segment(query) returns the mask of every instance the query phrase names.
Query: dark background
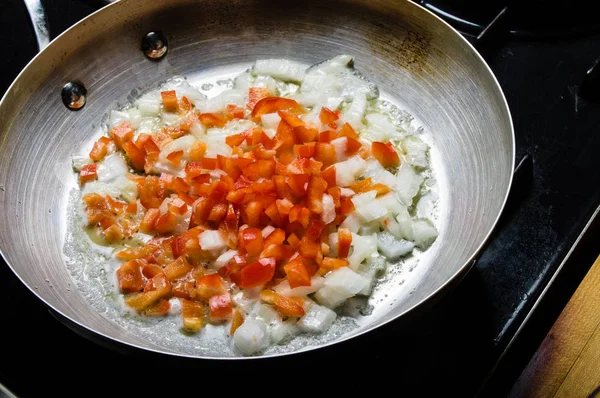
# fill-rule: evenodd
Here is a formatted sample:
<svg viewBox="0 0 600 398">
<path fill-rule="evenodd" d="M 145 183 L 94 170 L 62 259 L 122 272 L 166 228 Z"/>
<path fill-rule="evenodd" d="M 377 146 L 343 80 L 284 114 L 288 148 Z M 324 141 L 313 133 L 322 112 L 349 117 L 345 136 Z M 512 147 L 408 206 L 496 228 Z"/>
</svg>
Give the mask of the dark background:
<svg viewBox="0 0 600 398">
<path fill-rule="evenodd" d="M 557 39 L 508 37 L 495 44 L 480 48 L 504 90 L 514 119 L 517 139 L 517 161 L 523 161 L 506 213 L 483 256 L 462 283 L 440 301 L 403 321 L 387 325 L 364 336 L 322 350 L 268 361 L 184 361 L 92 341 L 55 317 L 14 275 L 8 266 L 0 262 L 0 300 L 3 304 L 0 325 L 0 382 L 20 397 L 54 394 L 62 396 L 103 395 L 145 395 L 165 391 L 183 395 L 211 393 L 242 394 L 252 391 L 264 394 L 339 392 L 365 386 L 372 393 L 384 392 L 399 395 L 504 396 L 599 252 L 599 245 L 592 237 L 598 233 L 598 222 L 585 226 L 600 203 L 599 105 L 581 101 L 579 109 L 572 104 L 584 75 L 600 52 L 600 36 L 597 32 Z M 36 44 L 22 0 L 0 0 L 0 28 L 3 41 L 0 68 L 0 94 L 4 92 L 19 72 L 36 53 Z M 55 0 L 46 2 L 50 31 L 53 37 L 97 8 L 83 1 Z"/>
</svg>

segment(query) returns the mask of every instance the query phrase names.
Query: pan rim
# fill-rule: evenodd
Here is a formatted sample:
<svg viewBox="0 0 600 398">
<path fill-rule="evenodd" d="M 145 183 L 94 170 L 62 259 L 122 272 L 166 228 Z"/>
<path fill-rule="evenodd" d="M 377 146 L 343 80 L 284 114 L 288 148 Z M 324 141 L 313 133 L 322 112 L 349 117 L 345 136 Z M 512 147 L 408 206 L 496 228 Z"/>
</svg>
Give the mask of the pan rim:
<svg viewBox="0 0 600 398">
<path fill-rule="evenodd" d="M 501 100 L 502 112 L 506 114 L 508 124 L 510 128 L 510 171 L 506 188 L 498 213 L 478 246 L 458 270 L 430 293 L 414 305 L 385 321 L 381 321 L 358 332 L 339 337 L 329 342 L 308 346 L 298 350 L 289 352 L 251 356 L 232 356 L 228 357 L 200 356 L 155 349 L 124 341 L 101 332 L 70 317 L 50 304 L 32 286 L 28 285 L 7 259 L 4 248 L 0 247 L 0 255 L 16 277 L 45 305 L 61 316 L 88 332 L 114 342 L 146 352 L 195 360 L 227 361 L 232 360 L 253 360 L 274 358 L 304 354 L 362 336 L 383 326 L 418 312 L 441 297 L 465 275 L 474 266 L 478 257 L 496 229 L 500 218 L 504 212 L 513 183 L 516 158 L 516 148 L 514 124 L 511 112 L 505 95 L 496 76 L 481 54 L 474 47 L 458 30 L 431 11 L 411 0 L 405 0 L 409 7 L 413 7 L 435 19 L 439 25 L 443 26 L 454 34 L 470 51 L 484 68 Z M 122 6 L 128 0 L 118 0 L 95 11 L 71 26 L 56 37 L 43 49 L 36 54 L 23 68 L 10 85 L 0 100 L 0 109 L 5 106 L 5 102 L 28 69 L 42 56 L 66 35 L 108 10 Z M 13 125 L 14 119 L 5 125 L 7 130 Z"/>
</svg>

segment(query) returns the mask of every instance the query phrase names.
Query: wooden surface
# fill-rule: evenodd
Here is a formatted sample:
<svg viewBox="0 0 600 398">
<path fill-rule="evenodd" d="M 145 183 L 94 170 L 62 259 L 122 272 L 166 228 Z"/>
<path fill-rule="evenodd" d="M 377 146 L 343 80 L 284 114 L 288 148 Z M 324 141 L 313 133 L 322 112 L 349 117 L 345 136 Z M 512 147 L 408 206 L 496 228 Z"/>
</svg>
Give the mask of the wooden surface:
<svg viewBox="0 0 600 398">
<path fill-rule="evenodd" d="M 587 397 L 595 397 L 600 398 L 600 256 L 595 262 L 534 355 L 509 394 L 510 398 Z"/>
</svg>

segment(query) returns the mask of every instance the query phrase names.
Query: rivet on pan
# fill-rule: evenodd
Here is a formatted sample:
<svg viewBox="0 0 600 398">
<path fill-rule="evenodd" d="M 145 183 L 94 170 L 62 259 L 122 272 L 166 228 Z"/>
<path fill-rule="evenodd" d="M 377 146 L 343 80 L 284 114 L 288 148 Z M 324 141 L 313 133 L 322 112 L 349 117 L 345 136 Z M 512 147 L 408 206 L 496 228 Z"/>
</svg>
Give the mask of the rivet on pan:
<svg viewBox="0 0 600 398">
<path fill-rule="evenodd" d="M 147 57 L 151 59 L 156 60 L 160 59 L 166 55 L 168 48 L 168 43 L 165 37 L 161 31 L 154 31 L 148 33 L 143 37 L 142 42 L 142 50 Z"/>
<path fill-rule="evenodd" d="M 81 84 L 77 82 L 70 82 L 63 86 L 61 94 L 64 105 L 68 108 L 74 110 L 79 110 L 85 105 L 87 92 L 86 88 Z"/>
</svg>

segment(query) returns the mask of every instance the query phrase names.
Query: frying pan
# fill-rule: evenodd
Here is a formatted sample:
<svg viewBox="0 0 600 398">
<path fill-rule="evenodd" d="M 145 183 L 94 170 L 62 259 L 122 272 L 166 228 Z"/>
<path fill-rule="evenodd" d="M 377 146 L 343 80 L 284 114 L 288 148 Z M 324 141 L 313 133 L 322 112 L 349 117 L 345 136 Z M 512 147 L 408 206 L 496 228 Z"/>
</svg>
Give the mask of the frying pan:
<svg viewBox="0 0 600 398">
<path fill-rule="evenodd" d="M 284 58 L 310 65 L 343 53 L 354 56 L 355 67 L 379 86 L 381 96 L 406 110 L 423 129 L 423 137 L 431 146 L 431 159 L 438 186 L 437 215 L 438 238 L 428 250 L 415 256 L 387 276 L 372 298 L 372 312 L 335 328 L 334 332 L 266 352 L 259 359 L 313 350 L 359 336 L 390 322 L 397 322 L 439 299 L 460 280 L 472 266 L 498 221 L 511 186 L 515 154 L 512 118 L 500 86 L 482 57 L 457 31 L 429 11 L 410 1 L 374 0 L 328 0 L 293 2 L 274 0 L 122 0 L 104 7 L 73 26 L 42 49 L 17 77 L 0 102 L 0 248 L 5 261 L 23 283 L 59 317 L 90 338 L 174 357 L 214 359 L 218 358 L 249 359 L 231 350 L 226 338 L 214 330 L 202 331 L 200 338 L 173 333 L 169 322 L 142 324 L 123 319 L 110 308 L 97 262 L 103 260 L 90 254 L 70 210 L 79 185 L 71 167 L 71 156 L 85 152 L 102 132 L 108 111 L 123 106 L 177 74 L 196 84 L 232 76 L 248 68 L 256 59 Z M 162 32 L 169 47 L 164 58 L 151 60 L 141 50 L 141 39 L 150 32 Z M 67 108 L 61 99 L 62 88 L 71 81 L 86 87 L 86 105 L 77 111 Z"/>
</svg>

